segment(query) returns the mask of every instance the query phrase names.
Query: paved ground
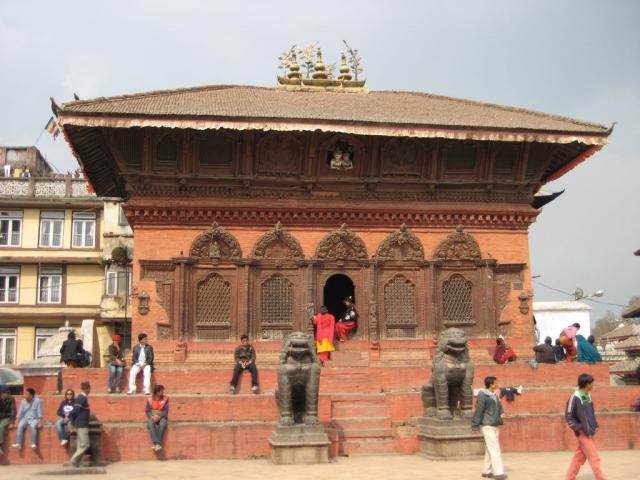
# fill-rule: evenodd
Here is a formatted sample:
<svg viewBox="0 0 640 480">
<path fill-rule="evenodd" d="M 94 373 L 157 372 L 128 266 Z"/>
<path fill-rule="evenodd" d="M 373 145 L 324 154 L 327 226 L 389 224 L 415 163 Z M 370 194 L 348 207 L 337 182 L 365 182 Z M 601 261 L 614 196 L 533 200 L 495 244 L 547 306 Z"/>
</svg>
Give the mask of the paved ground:
<svg viewBox="0 0 640 480">
<path fill-rule="evenodd" d="M 417 456 L 388 455 L 384 456 L 361 456 L 349 458 L 341 458 L 330 464 L 301 467 L 272 465 L 266 459 L 244 460 L 193 460 L 154 462 L 118 462 L 106 467 L 107 475 L 73 475 L 70 480 L 92 479 L 96 480 L 109 479 L 119 480 L 156 479 L 276 480 L 299 480 L 303 475 L 310 480 L 320 479 L 341 480 L 382 480 L 429 479 L 440 480 L 451 479 L 455 480 L 480 479 L 481 461 L 441 462 L 429 461 Z M 512 480 L 562 480 L 572 455 L 568 451 L 548 453 L 513 453 L 504 455 L 506 472 Z M 640 478 L 640 451 L 635 450 L 601 452 L 602 464 L 608 480 L 628 480 Z M 44 479 L 48 477 L 36 476 L 38 472 L 57 470 L 50 465 L 0 466 L 0 478 L 20 480 L 30 478 Z M 579 480 L 593 479 L 590 469 L 586 464 L 578 477 Z"/>
</svg>

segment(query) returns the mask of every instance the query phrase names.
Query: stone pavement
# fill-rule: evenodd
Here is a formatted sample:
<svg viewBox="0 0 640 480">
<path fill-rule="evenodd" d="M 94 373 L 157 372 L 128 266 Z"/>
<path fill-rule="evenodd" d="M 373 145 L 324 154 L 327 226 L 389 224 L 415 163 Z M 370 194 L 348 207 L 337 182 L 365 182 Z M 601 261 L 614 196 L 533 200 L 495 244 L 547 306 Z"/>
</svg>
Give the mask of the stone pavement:
<svg viewBox="0 0 640 480">
<path fill-rule="evenodd" d="M 107 475 L 75 475 L 69 478 L 76 480 L 88 479 L 99 480 L 136 480 L 140 479 L 159 480 L 203 479 L 230 480 L 276 480 L 299 480 L 303 475 L 310 480 L 320 479 L 341 480 L 419 480 L 423 479 L 446 480 L 480 479 L 482 461 L 460 461 L 444 462 L 430 461 L 415 455 L 379 455 L 375 456 L 341 457 L 331 464 L 307 466 L 275 466 L 265 459 L 243 460 L 194 460 L 143 462 L 117 462 L 106 467 Z M 561 480 L 572 456 L 571 452 L 547 452 L 543 453 L 509 453 L 504 455 L 506 472 L 511 480 Z M 636 450 L 600 451 L 603 468 L 609 480 L 627 480 L 640 478 L 640 452 Z M 0 478 L 13 480 L 57 478 L 37 475 L 38 472 L 56 470 L 53 465 L 20 465 L 16 466 L 0 466 Z M 587 463 L 581 471 L 578 480 L 589 480 L 594 478 Z"/>
</svg>

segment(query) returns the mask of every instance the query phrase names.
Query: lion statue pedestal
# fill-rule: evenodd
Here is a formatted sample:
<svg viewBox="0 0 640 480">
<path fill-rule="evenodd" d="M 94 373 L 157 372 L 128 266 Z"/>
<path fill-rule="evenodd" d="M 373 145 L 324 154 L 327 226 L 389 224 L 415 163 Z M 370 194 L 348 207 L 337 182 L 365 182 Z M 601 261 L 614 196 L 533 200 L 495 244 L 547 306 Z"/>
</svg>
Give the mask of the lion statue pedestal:
<svg viewBox="0 0 640 480">
<path fill-rule="evenodd" d="M 471 430 L 472 404 L 472 389 L 474 368 L 469 356 L 466 336 L 462 329 L 450 328 L 441 333 L 438 342 L 438 350 L 433 362 L 431 379 L 422 389 L 422 397 L 424 409 L 423 417 L 418 420 L 418 436 L 420 443 L 420 454 L 430 459 L 445 460 L 467 459 L 481 456 L 484 452 L 484 441 L 481 435 Z"/>
<path fill-rule="evenodd" d="M 272 451 L 271 459 L 276 464 L 303 464 L 328 463 L 328 449 L 330 442 L 323 426 L 318 423 L 318 406 L 319 386 L 321 366 L 316 353 L 314 335 L 301 332 L 293 332 L 284 339 L 277 373 L 278 379 L 278 387 L 276 395 L 280 415 L 278 424 L 271 433 L 269 441 Z"/>
</svg>

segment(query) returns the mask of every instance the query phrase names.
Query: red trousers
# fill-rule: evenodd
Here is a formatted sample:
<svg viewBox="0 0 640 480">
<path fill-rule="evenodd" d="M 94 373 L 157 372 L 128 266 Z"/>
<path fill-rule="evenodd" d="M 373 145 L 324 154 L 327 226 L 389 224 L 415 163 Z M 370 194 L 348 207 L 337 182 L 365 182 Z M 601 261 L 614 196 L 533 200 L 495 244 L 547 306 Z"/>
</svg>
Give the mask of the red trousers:
<svg viewBox="0 0 640 480">
<path fill-rule="evenodd" d="M 588 460 L 596 480 L 606 480 L 600 466 L 600 459 L 594 443 L 593 438 L 582 433 L 577 437 L 578 445 L 566 475 L 565 480 L 575 480 L 578 473 L 582 465 Z"/>
<path fill-rule="evenodd" d="M 355 322 L 337 322 L 335 325 L 335 329 L 339 337 L 340 341 L 346 341 L 349 332 L 355 328 L 356 324 Z"/>
</svg>

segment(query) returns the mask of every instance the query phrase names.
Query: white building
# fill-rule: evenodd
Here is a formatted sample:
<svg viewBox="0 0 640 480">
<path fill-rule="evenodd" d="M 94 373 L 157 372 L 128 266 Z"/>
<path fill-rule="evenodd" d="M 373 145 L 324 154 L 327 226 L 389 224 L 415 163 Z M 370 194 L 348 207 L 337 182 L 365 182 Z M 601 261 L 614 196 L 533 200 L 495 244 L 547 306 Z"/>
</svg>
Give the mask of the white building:
<svg viewBox="0 0 640 480">
<path fill-rule="evenodd" d="M 574 323 L 579 323 L 581 326 L 579 333 L 586 338 L 591 334 L 590 314 L 592 307 L 585 303 L 578 301 L 551 301 L 547 302 L 533 302 L 533 311 L 540 333 L 540 342 L 542 343 L 547 336 L 551 337 L 554 344 L 563 328 Z"/>
</svg>

